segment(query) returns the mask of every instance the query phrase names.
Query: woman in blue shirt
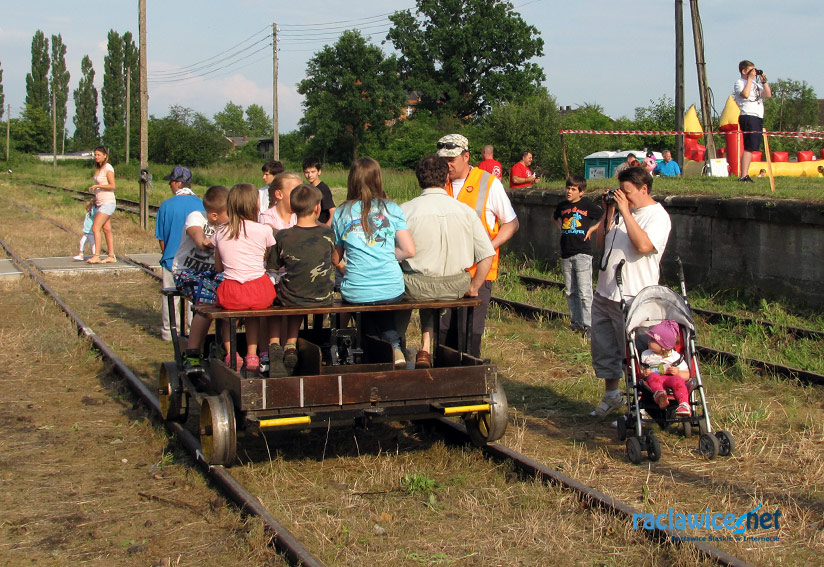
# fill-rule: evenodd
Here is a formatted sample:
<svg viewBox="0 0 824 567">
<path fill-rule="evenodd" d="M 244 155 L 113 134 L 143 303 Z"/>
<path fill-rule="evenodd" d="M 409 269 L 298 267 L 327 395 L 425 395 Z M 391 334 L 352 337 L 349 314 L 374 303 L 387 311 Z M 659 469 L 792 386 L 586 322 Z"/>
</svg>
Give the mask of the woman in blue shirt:
<svg viewBox="0 0 824 567">
<path fill-rule="evenodd" d="M 399 262 L 415 255 L 415 248 L 402 211 L 399 206 L 388 198 L 383 188 L 381 168 L 376 160 L 366 157 L 355 161 L 349 171 L 346 201 L 336 209 L 332 223 L 336 244 L 333 264 L 344 273 L 341 288 L 342 297 L 346 302 L 372 305 L 396 303 L 402 299 L 404 291 L 404 281 Z M 368 334 L 377 334 L 393 346 L 395 366 L 401 367 L 405 365 L 400 335 L 394 312 L 364 313 L 363 319 L 364 331 Z M 345 267 L 340 261 L 346 255 Z"/>
</svg>

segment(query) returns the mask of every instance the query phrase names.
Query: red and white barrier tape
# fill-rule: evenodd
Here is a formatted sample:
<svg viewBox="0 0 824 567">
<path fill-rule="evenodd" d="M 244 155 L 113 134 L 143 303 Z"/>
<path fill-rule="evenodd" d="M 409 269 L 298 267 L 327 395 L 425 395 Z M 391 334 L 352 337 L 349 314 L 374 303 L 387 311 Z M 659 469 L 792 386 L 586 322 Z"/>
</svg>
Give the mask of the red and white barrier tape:
<svg viewBox="0 0 824 567">
<path fill-rule="evenodd" d="M 560 134 L 585 134 L 608 135 L 696 135 L 704 136 L 707 132 L 662 131 L 617 130 L 613 131 L 589 130 L 567 130 L 561 129 Z M 767 131 L 762 134 L 774 137 L 786 137 L 806 139 L 824 139 L 824 132 L 800 132 L 778 131 Z M 715 131 L 710 133 L 716 135 L 723 135 L 729 132 Z M 763 133 L 761 132 L 754 132 L 742 131 L 741 134 L 754 133 Z"/>
</svg>

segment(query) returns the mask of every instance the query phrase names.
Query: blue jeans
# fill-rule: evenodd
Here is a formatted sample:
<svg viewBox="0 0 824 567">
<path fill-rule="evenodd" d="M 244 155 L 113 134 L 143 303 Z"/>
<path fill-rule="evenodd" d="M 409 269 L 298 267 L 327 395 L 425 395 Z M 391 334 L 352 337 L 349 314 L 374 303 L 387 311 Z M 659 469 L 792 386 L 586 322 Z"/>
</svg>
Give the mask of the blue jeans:
<svg viewBox="0 0 824 567">
<path fill-rule="evenodd" d="M 575 329 L 588 329 L 591 325 L 591 309 L 593 296 L 592 283 L 592 256 L 587 254 L 578 254 L 562 260 L 562 268 L 564 277 L 565 291 L 569 308 L 571 327 Z"/>
</svg>

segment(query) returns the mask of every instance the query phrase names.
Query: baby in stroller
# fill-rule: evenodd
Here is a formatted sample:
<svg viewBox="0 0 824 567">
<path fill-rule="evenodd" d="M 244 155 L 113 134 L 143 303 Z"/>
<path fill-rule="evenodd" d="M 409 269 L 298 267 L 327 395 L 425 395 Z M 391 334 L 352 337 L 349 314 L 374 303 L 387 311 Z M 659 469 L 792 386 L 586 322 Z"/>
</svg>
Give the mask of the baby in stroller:
<svg viewBox="0 0 824 567">
<path fill-rule="evenodd" d="M 691 415 L 688 390 L 686 384 L 690 377 L 688 366 L 682 355 L 675 350 L 680 334 L 678 324 L 671 320 L 664 320 L 649 329 L 648 333 L 649 340 L 647 349 L 643 351 L 640 358 L 641 364 L 640 372 L 645 378 L 648 387 L 652 390 L 655 403 L 663 410 L 669 405 L 666 389 L 671 388 L 678 404 L 675 414 L 679 417 L 687 417 Z"/>
</svg>

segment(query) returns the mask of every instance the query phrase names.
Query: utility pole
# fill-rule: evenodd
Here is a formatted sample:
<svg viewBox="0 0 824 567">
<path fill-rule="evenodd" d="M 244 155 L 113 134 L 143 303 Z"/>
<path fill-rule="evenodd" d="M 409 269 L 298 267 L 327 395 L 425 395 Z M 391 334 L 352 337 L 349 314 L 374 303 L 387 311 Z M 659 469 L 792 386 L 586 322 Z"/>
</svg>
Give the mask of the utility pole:
<svg viewBox="0 0 824 567">
<path fill-rule="evenodd" d="M 715 159 L 716 153 L 713 136 L 708 132 L 712 132 L 712 127 L 711 104 L 706 75 L 706 64 L 704 56 L 703 34 L 701 21 L 698 8 L 698 0 L 690 0 L 692 23 L 695 48 L 696 65 L 697 69 L 702 118 L 705 135 L 706 154 L 705 160 Z"/>
<path fill-rule="evenodd" d="M 129 162 L 130 130 L 130 90 L 131 68 L 127 66 L 126 73 L 126 86 L 125 123 L 126 127 L 125 134 L 125 163 L 128 164 Z"/>
<path fill-rule="evenodd" d="M 273 51 L 273 153 L 272 160 L 279 160 L 278 106 L 277 84 L 278 80 L 278 66 L 277 43 L 277 26 L 274 22 L 272 25 Z"/>
<path fill-rule="evenodd" d="M 56 133 L 56 95 L 54 85 L 54 80 L 52 80 L 52 98 L 51 103 L 52 107 L 53 145 L 53 168 L 56 168 L 57 162 L 57 156 Z"/>
<path fill-rule="evenodd" d="M 680 132 L 684 130 L 685 97 L 684 86 L 684 50 L 683 27 L 683 0 L 675 0 L 675 36 L 676 40 L 675 51 L 675 60 L 676 64 L 675 75 L 675 102 L 676 130 Z M 680 169 L 683 171 L 684 150 L 684 134 L 677 134 L 675 138 L 675 160 L 678 164 Z"/>
<path fill-rule="evenodd" d="M 147 78 L 146 13 L 146 0 L 139 0 L 139 64 L 140 122 L 140 225 L 143 230 L 147 229 L 148 223 L 148 185 L 150 178 L 148 170 L 148 101 Z"/>
</svg>

